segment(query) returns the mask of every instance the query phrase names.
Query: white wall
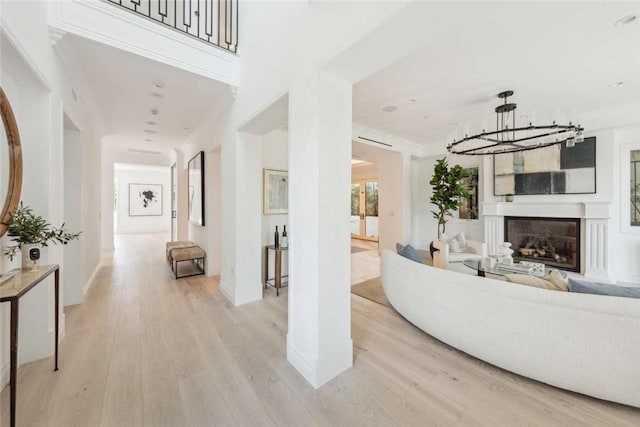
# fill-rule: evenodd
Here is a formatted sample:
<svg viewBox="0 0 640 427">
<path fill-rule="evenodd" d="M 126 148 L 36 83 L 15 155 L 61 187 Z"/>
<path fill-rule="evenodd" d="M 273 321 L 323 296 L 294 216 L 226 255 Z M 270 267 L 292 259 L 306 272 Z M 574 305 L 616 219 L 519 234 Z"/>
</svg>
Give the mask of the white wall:
<svg viewBox="0 0 640 427">
<path fill-rule="evenodd" d="M 123 234 L 138 233 L 169 233 L 171 225 L 171 183 L 170 168 L 117 163 L 114 170 L 114 179 L 118 186 L 117 217 L 117 228 L 114 232 Z M 129 216 L 130 184 L 158 184 L 162 186 L 162 215 L 156 216 Z"/>
<path fill-rule="evenodd" d="M 99 265 L 101 251 L 99 198 L 100 178 L 99 170 L 100 152 L 97 142 L 102 128 L 100 120 L 81 85 L 77 85 L 52 48 L 48 27 L 48 7 L 46 2 L 3 2 L 0 16 L 3 42 L 0 82 L 14 105 L 19 128 L 22 138 L 24 167 L 22 199 L 52 224 L 59 225 L 65 220 L 64 195 L 63 113 L 67 115 L 80 129 L 83 148 L 80 181 L 89 188 L 83 188 L 83 195 L 91 193 L 80 200 L 81 226 L 82 234 L 80 242 L 74 242 L 69 245 L 80 245 L 82 256 L 80 266 L 80 286 L 87 281 Z M 53 288 L 45 283 L 33 289 L 21 299 L 19 346 L 19 364 L 51 355 L 53 350 Z M 0 306 L 0 388 L 8 379 L 8 304 Z M 67 269 L 62 248 L 58 246 L 49 246 L 43 253 L 43 263 L 61 263 L 61 279 L 64 284 Z M 2 272 L 18 266 L 3 259 Z M 62 338 L 64 335 L 64 315 L 61 309 Z M 61 305 L 66 300 L 62 286 Z"/>
<path fill-rule="evenodd" d="M 611 200 L 613 204 L 612 230 L 612 242 L 613 266 L 616 278 L 621 281 L 640 284 L 640 227 L 627 227 L 628 221 L 628 215 L 627 211 L 629 197 L 628 172 L 630 168 L 628 161 L 628 151 L 632 149 L 640 149 L 640 126 L 616 129 L 614 133 L 614 147 L 610 172 L 603 172 L 607 175 L 610 175 L 614 182 L 620 182 L 619 186 L 614 184 Z"/>
</svg>

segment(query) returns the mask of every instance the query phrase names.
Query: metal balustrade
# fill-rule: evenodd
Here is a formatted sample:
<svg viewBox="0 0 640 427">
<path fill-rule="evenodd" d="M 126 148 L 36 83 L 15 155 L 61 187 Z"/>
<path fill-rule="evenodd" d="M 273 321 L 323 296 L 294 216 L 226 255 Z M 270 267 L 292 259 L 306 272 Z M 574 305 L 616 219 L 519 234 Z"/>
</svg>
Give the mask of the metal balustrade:
<svg viewBox="0 0 640 427">
<path fill-rule="evenodd" d="M 238 0 L 103 0 L 109 3 L 123 8 L 193 37 L 232 52 L 237 53 L 238 17 Z"/>
</svg>

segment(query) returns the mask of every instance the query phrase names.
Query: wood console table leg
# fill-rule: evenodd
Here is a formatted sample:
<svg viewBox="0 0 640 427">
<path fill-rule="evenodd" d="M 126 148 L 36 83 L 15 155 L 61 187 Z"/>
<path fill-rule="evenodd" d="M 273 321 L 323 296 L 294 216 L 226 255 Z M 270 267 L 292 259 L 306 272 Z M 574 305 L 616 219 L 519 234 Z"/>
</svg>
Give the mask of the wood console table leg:
<svg viewBox="0 0 640 427">
<path fill-rule="evenodd" d="M 18 298 L 11 300 L 10 307 L 11 312 L 10 331 L 10 426 L 15 427 L 16 423 L 17 388 L 17 374 L 18 342 L 18 323 L 19 313 Z"/>
<path fill-rule="evenodd" d="M 282 253 L 280 249 L 276 249 L 275 252 L 275 284 L 277 295 L 278 297 L 279 295 L 279 290 L 281 287 L 281 255 Z"/>
<path fill-rule="evenodd" d="M 58 360 L 59 338 L 59 278 L 59 269 L 56 269 L 54 274 L 55 282 L 55 343 L 55 366 L 54 371 L 58 371 Z"/>
</svg>

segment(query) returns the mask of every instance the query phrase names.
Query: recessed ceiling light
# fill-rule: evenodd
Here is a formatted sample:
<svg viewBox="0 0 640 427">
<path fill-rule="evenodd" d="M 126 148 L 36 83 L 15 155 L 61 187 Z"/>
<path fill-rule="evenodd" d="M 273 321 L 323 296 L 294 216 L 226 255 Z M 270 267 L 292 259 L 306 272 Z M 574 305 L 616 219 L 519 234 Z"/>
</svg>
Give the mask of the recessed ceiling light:
<svg viewBox="0 0 640 427">
<path fill-rule="evenodd" d="M 155 130 L 145 129 L 144 132 L 147 133 L 152 134 L 156 134 L 157 132 Z"/>
<path fill-rule="evenodd" d="M 623 85 L 625 83 L 621 81 L 616 81 L 618 82 L 612 82 L 607 85 L 610 87 L 618 87 Z"/>
<path fill-rule="evenodd" d="M 188 127 L 184 127 L 184 130 L 188 130 L 191 128 Z"/>
<path fill-rule="evenodd" d="M 407 102 L 410 103 L 415 103 L 416 101 L 416 99 L 410 98 L 412 99 L 408 99 Z"/>
<path fill-rule="evenodd" d="M 153 140 L 149 138 L 145 138 L 146 143 L 147 142 L 149 142 L 153 141 Z"/>
<path fill-rule="evenodd" d="M 431 117 L 426 115 L 422 117 L 424 118 L 422 119 L 428 119 Z"/>
<path fill-rule="evenodd" d="M 617 20 L 614 24 L 614 26 L 620 26 L 628 24 L 634 22 L 637 18 L 637 16 L 635 15 L 627 15 Z"/>
<path fill-rule="evenodd" d="M 452 123 L 450 123 L 450 126 L 453 127 L 457 127 L 459 124 L 456 122 Z"/>
<path fill-rule="evenodd" d="M 384 112 L 393 112 L 397 110 L 397 107 L 392 105 L 389 105 L 382 108 L 383 113 Z"/>
<path fill-rule="evenodd" d="M 165 83 L 159 80 L 156 80 L 152 82 L 152 85 L 156 88 L 161 89 L 165 87 Z"/>
<path fill-rule="evenodd" d="M 146 121 L 145 123 L 149 125 L 156 125 L 156 122 L 152 121 Z"/>
<path fill-rule="evenodd" d="M 159 93 L 155 92 L 151 92 L 150 94 L 152 97 L 159 98 L 163 98 L 163 95 Z"/>
<path fill-rule="evenodd" d="M 156 108 L 152 108 L 150 111 L 152 115 L 157 115 L 158 113 L 158 109 Z"/>
</svg>

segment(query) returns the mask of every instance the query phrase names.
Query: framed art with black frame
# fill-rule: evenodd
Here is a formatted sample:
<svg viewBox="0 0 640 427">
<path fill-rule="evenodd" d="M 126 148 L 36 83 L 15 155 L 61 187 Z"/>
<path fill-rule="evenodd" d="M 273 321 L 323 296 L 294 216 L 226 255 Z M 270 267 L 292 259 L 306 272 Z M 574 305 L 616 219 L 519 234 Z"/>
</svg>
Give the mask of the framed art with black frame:
<svg viewBox="0 0 640 427">
<path fill-rule="evenodd" d="M 205 225 L 205 208 L 204 204 L 205 182 L 204 152 L 201 151 L 188 162 L 188 207 L 189 221 L 193 224 L 201 226 Z"/>
</svg>

